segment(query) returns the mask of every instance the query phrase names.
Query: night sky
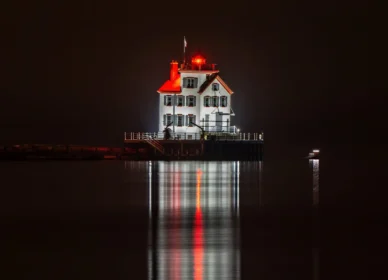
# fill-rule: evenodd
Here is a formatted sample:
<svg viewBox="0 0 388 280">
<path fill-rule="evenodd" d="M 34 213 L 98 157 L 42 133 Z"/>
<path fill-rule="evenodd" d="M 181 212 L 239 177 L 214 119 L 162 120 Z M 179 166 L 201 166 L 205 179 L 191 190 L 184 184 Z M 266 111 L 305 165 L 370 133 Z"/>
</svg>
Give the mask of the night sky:
<svg viewBox="0 0 388 280">
<path fill-rule="evenodd" d="M 0 143 L 42 143 L 122 146 L 123 131 L 156 131 L 158 119 L 158 88 L 169 78 L 169 61 L 182 59 L 183 35 L 188 41 L 188 54 L 201 50 L 209 63 L 217 63 L 222 77 L 235 92 L 233 96 L 234 123 L 247 133 L 264 130 L 267 151 L 274 156 L 288 153 L 303 157 L 313 147 L 327 148 L 347 146 L 354 133 L 365 124 L 366 81 L 368 61 L 364 54 L 367 48 L 366 7 L 355 2 L 350 5 L 342 5 L 326 2 L 300 4 L 270 1 L 232 4 L 209 2 L 171 3 L 160 4 L 102 1 L 46 1 L 9 4 L 1 12 L 3 31 L 0 58 L 1 79 L 0 92 Z"/>
</svg>

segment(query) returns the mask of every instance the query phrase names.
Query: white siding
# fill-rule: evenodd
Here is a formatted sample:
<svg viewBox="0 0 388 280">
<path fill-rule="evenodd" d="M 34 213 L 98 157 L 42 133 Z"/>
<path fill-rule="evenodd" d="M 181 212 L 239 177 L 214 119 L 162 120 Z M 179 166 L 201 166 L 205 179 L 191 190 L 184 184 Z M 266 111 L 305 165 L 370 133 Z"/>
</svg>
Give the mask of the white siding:
<svg viewBox="0 0 388 280">
<path fill-rule="evenodd" d="M 205 119 L 205 115 L 208 114 L 210 115 L 210 119 L 209 125 L 210 127 L 214 125 L 215 125 L 216 117 L 215 111 L 216 112 L 218 111 L 216 107 L 204 107 L 204 97 L 207 96 L 219 96 L 217 97 L 226 96 L 227 98 L 227 106 L 225 107 L 218 107 L 220 112 L 229 114 L 230 112 L 231 100 L 231 96 L 217 79 L 216 79 L 212 82 L 214 83 L 218 83 L 219 85 L 219 91 L 213 92 L 212 87 L 211 85 L 208 86 L 206 90 L 202 93 L 201 98 L 201 105 L 200 119 L 201 121 Z M 223 124 L 225 127 L 227 123 L 225 122 L 228 118 L 229 120 L 229 125 L 231 125 L 230 123 L 231 119 L 230 115 L 225 115 L 223 116 L 222 117 L 224 122 Z M 219 105 L 221 105 L 221 101 L 219 101 Z M 199 122 L 203 125 L 205 124 L 201 122 Z"/>
</svg>

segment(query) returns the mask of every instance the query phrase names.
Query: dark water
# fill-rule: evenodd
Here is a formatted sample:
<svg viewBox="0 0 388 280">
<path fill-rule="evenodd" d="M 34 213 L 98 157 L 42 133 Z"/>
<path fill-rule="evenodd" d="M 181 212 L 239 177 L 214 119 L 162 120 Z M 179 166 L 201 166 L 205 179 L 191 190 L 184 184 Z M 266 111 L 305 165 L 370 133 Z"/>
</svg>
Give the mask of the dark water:
<svg viewBox="0 0 388 280">
<path fill-rule="evenodd" d="M 291 162 L 133 162 L 116 161 L 76 162 L 0 162 L 2 238 L 2 279 L 251 279 L 319 279 L 320 251 L 313 207 L 319 205 L 319 162 L 299 161 Z"/>
</svg>

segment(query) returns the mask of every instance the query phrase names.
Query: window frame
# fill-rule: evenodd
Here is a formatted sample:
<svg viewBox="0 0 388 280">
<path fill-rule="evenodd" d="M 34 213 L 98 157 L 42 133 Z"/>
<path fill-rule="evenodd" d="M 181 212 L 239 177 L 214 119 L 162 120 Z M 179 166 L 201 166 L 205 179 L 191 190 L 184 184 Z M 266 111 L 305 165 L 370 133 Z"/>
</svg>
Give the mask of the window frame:
<svg viewBox="0 0 388 280">
<path fill-rule="evenodd" d="M 185 77 L 184 79 L 183 77 L 183 82 L 182 87 L 185 88 L 193 89 L 198 88 L 198 78 L 194 77 Z"/>
<path fill-rule="evenodd" d="M 212 101 L 210 96 L 204 96 L 204 107 L 213 107 L 211 105 L 211 101 Z M 206 105 L 206 101 L 208 101 L 207 103 Z"/>
<path fill-rule="evenodd" d="M 167 125 L 173 121 L 173 115 L 171 114 L 166 114 L 166 125 Z"/>
<path fill-rule="evenodd" d="M 192 114 L 188 114 L 187 116 L 186 114 L 186 125 L 189 127 L 193 127 L 195 126 L 191 124 L 190 122 L 190 118 L 192 120 L 191 122 L 194 123 L 196 122 L 196 115 Z"/>
<path fill-rule="evenodd" d="M 175 106 L 180 107 L 186 106 L 185 105 L 185 100 L 184 96 L 180 95 L 178 95 L 177 98 L 177 105 Z M 180 106 L 180 101 L 182 101 L 181 105 Z"/>
<path fill-rule="evenodd" d="M 212 100 L 211 104 L 212 106 L 210 107 L 219 107 L 219 97 L 217 96 L 212 96 L 211 100 Z"/>
<path fill-rule="evenodd" d="M 164 114 L 163 117 L 163 125 L 167 126 L 169 123 L 173 121 L 172 118 L 173 120 L 172 114 L 167 113 L 169 114 Z"/>
<path fill-rule="evenodd" d="M 173 98 L 172 95 L 166 95 L 164 101 L 164 105 L 167 106 L 172 106 L 173 102 Z M 169 102 L 170 100 L 170 104 L 168 104 Z"/>
<path fill-rule="evenodd" d="M 219 91 L 219 87 L 220 89 L 219 84 L 219 83 L 212 83 L 212 91 Z"/>
<path fill-rule="evenodd" d="M 227 99 L 228 99 L 227 96 L 221 96 L 220 99 L 220 107 L 226 107 L 228 106 Z"/>
<path fill-rule="evenodd" d="M 178 127 L 183 127 L 185 125 L 184 120 L 184 115 L 182 114 L 177 114 L 176 117 L 177 122 L 176 125 Z M 180 124 L 179 120 L 180 120 L 181 117 L 181 125 L 178 124 Z"/>
<path fill-rule="evenodd" d="M 196 96 L 192 95 L 188 95 L 187 98 L 186 106 L 189 107 L 196 107 Z M 190 105 L 191 101 L 190 103 L 190 98 L 193 98 L 193 105 Z"/>
</svg>

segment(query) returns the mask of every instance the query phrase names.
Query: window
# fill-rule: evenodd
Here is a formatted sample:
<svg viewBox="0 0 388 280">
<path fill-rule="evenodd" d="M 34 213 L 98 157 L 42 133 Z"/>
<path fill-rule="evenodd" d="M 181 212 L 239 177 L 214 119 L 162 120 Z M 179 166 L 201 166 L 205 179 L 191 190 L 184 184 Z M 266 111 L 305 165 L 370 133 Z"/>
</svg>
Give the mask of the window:
<svg viewBox="0 0 388 280">
<path fill-rule="evenodd" d="M 167 106 L 172 106 L 172 97 L 171 95 L 167 95 L 165 96 L 164 97 L 164 105 Z"/>
<path fill-rule="evenodd" d="M 172 115 L 170 114 L 165 114 L 163 117 L 163 125 L 167 126 L 168 125 L 172 122 Z"/>
<path fill-rule="evenodd" d="M 186 122 L 187 126 L 191 127 L 195 126 L 191 123 L 196 123 L 196 119 L 195 115 L 191 114 L 190 114 L 186 116 Z"/>
<path fill-rule="evenodd" d="M 177 106 L 181 107 L 184 106 L 184 96 L 177 96 Z"/>
<path fill-rule="evenodd" d="M 184 78 L 183 81 L 183 88 L 197 88 L 198 84 L 198 79 L 196 78 Z"/>
<path fill-rule="evenodd" d="M 217 83 L 213 83 L 212 86 L 212 90 L 214 91 L 218 91 L 219 89 L 219 84 Z"/>
<path fill-rule="evenodd" d="M 221 96 L 221 107 L 227 107 L 227 96 Z"/>
<path fill-rule="evenodd" d="M 209 96 L 205 96 L 204 99 L 204 107 L 210 107 L 210 97 Z"/>
<path fill-rule="evenodd" d="M 196 97 L 194 96 L 187 96 L 187 106 L 191 107 L 195 107 L 196 105 Z"/>
<path fill-rule="evenodd" d="M 214 107 L 218 107 L 219 105 L 219 98 L 217 96 L 213 96 L 212 99 L 212 106 Z"/>
<path fill-rule="evenodd" d="M 182 127 L 184 124 L 184 116 L 182 114 L 178 114 L 177 117 L 177 125 L 178 127 Z"/>
</svg>

